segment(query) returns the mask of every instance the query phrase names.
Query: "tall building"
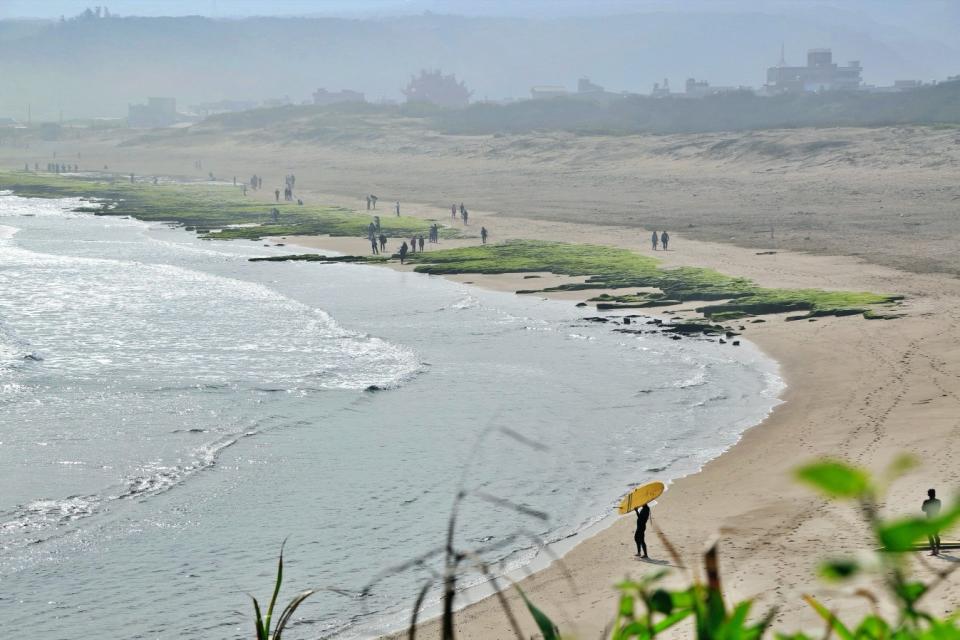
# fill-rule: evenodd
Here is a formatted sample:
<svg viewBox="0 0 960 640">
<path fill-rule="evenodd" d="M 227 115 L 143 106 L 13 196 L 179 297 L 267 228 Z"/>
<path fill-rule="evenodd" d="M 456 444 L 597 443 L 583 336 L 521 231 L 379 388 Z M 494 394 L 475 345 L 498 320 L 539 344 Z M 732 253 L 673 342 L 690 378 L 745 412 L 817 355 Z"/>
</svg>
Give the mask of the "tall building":
<svg viewBox="0 0 960 640">
<path fill-rule="evenodd" d="M 807 66 L 787 66 L 781 53 L 781 61 L 777 66 L 768 68 L 766 89 L 769 93 L 810 92 L 840 90 L 854 90 L 860 88 L 862 68 L 859 61 L 850 61 L 847 66 L 840 66 L 832 61 L 832 53 L 830 49 L 810 49 L 807 54 Z"/>
</svg>

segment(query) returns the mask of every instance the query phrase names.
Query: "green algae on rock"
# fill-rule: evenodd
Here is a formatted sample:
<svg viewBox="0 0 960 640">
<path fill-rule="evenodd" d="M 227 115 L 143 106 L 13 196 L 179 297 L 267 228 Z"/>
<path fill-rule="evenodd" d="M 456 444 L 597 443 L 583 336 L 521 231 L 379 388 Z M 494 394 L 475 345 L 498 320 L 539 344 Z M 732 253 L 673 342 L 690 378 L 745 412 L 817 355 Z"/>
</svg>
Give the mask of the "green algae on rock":
<svg viewBox="0 0 960 640">
<path fill-rule="evenodd" d="M 632 288 L 657 289 L 658 293 L 639 293 L 620 296 L 602 295 L 591 299 L 607 308 L 643 308 L 688 302 L 719 302 L 695 309 L 707 317 L 726 320 L 741 317 L 804 310 L 807 317 L 862 314 L 876 306 L 895 303 L 904 297 L 897 295 L 811 289 L 776 289 L 760 287 L 748 279 L 728 276 L 713 270 L 695 267 L 662 268 L 656 259 L 621 248 L 596 245 L 577 245 L 558 242 L 515 240 L 496 244 L 444 250 L 412 255 L 410 261 L 417 263 L 416 271 L 434 274 L 470 273 L 493 274 L 524 272 L 547 272 L 574 277 L 586 277 L 586 281 L 546 288 L 540 292 L 599 289 Z"/>
<path fill-rule="evenodd" d="M 353 236 L 365 237 L 373 216 L 338 207 L 282 202 L 262 202 L 243 196 L 238 187 L 211 182 L 146 184 L 141 182 L 132 183 L 126 178 L 100 175 L 70 177 L 54 174 L 40 174 L 24 172 L 0 173 L 0 189 L 8 189 L 21 196 L 50 198 L 77 197 L 102 203 L 103 207 L 82 206 L 78 210 L 101 215 L 129 216 L 140 220 L 174 222 L 195 231 L 205 239 L 240 239 L 257 240 L 273 236 L 312 235 Z M 380 217 L 381 231 L 386 237 L 403 238 L 428 233 L 431 222 L 424 219 L 386 214 Z M 441 237 L 457 237 L 457 231 L 441 227 Z M 279 211 L 277 221 L 272 221 L 270 213 L 274 207 Z"/>
</svg>

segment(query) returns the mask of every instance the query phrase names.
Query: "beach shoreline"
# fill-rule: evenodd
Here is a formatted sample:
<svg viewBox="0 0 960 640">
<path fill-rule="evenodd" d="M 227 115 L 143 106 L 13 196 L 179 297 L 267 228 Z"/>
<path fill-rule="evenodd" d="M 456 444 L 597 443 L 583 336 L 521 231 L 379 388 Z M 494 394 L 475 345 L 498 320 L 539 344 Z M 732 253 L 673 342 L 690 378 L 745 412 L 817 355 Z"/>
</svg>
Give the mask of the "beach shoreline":
<svg viewBox="0 0 960 640">
<path fill-rule="evenodd" d="M 681 552 L 686 567 L 699 567 L 704 544 L 719 533 L 723 581 L 730 599 L 756 598 L 755 616 L 777 606 L 776 629 L 822 631 L 822 622 L 801 599 L 804 593 L 822 594 L 840 617 L 868 612 L 868 602 L 853 594 L 854 587 L 878 587 L 867 578 L 842 591 L 818 581 L 815 567 L 824 557 L 872 548 L 866 529 L 849 506 L 825 501 L 794 481 L 790 471 L 810 459 L 834 455 L 878 472 L 903 451 L 913 454 L 922 464 L 893 484 L 880 507 L 885 516 L 916 514 L 928 485 L 948 490 L 960 482 L 953 464 L 960 449 L 960 321 L 960 283 L 953 274 L 904 272 L 850 255 L 816 255 L 782 250 L 773 238 L 740 236 L 722 244 L 686 239 L 678 217 L 672 251 L 651 253 L 646 225 L 625 216 L 622 224 L 593 224 L 507 215 L 496 204 L 491 211 L 471 208 L 471 230 L 487 225 L 493 241 L 526 238 L 619 246 L 660 258 L 665 267 L 693 265 L 748 278 L 766 287 L 812 287 L 906 294 L 902 319 L 880 321 L 851 317 L 785 323 L 781 316 L 766 316 L 764 323 L 748 324 L 744 336 L 778 363 L 786 386 L 781 405 L 763 423 L 745 432 L 737 444 L 693 475 L 676 482 L 654 512 L 654 520 Z M 597 638 L 616 611 L 615 582 L 658 568 L 632 559 L 632 524 L 626 517 L 570 551 L 563 560 L 577 580 L 572 588 L 554 565 L 523 581 L 525 592 L 569 634 Z M 457 166 L 443 157 L 430 161 L 450 168 L 430 182 L 395 158 L 386 167 L 366 161 L 371 154 L 330 148 L 297 150 L 250 147 L 239 163 L 241 145 L 227 145 L 221 150 L 203 152 L 213 165 L 238 174 L 256 161 L 280 168 L 306 157 L 322 158 L 298 173 L 298 184 L 332 184 L 349 171 L 349 190 L 360 184 L 384 192 L 387 185 L 405 184 L 403 214 L 449 222 L 449 208 L 429 203 L 469 182 L 455 171 L 474 174 L 488 165 L 474 157 Z M 672 205 L 674 195 L 706 171 L 714 201 L 754 216 L 784 204 L 768 201 L 771 182 L 750 165 L 735 173 L 731 185 L 716 177 L 727 170 L 684 159 L 643 160 L 629 170 L 652 180 L 671 174 L 680 184 L 657 198 L 657 204 L 674 211 L 698 205 L 689 193 Z M 195 149 L 94 147 L 89 154 L 114 166 L 136 166 L 140 172 L 177 173 L 198 153 Z M 459 638 L 514 637 L 494 598 L 467 606 L 455 619 Z M 841 186 L 862 191 L 863 176 L 850 169 L 830 177 L 830 206 L 821 203 L 812 208 L 853 219 L 869 199 Z M 554 188 L 550 203 L 563 202 L 565 212 L 586 197 L 585 214 L 603 205 L 596 188 L 557 180 L 537 184 L 537 193 Z M 547 174 L 512 159 L 518 168 L 498 200 L 520 198 L 521 206 L 534 206 L 530 191 L 517 180 Z M 928 603 L 933 614 L 947 613 L 960 606 L 960 588 L 948 581 Z M 358 207 L 363 200 L 325 188 L 297 190 L 306 200 Z M 463 275 L 452 278 L 458 281 L 515 292 L 523 277 Z M 799 168 L 789 185 L 797 191 L 827 177 L 818 169 Z M 363 238 L 337 238 L 341 252 L 365 255 L 370 248 Z M 515 593 L 507 594 L 526 635 L 537 633 Z M 280 241 L 318 248 L 327 238 L 290 237 Z M 437 621 L 424 623 L 418 637 L 439 637 Z M 686 584 L 687 574 L 678 570 L 665 584 Z M 891 199 L 899 182 L 892 181 L 880 196 Z M 939 174 L 932 170 L 922 175 L 925 182 L 937 183 Z M 659 543 L 653 544 L 654 557 L 667 558 Z M 798 195 L 791 208 L 812 206 Z M 471 189 L 492 187 L 489 180 Z M 881 169 L 900 180 L 899 172 Z M 933 575 L 918 567 L 921 578 Z M 850 253 L 859 247 L 853 238 Z"/>
<path fill-rule="evenodd" d="M 954 282 L 948 297 L 940 285 L 951 277 L 938 274 L 914 275 L 872 265 L 854 258 L 814 256 L 784 252 L 768 255 L 732 246 L 689 241 L 675 234 L 676 251 L 657 253 L 669 265 L 707 266 L 735 276 L 746 276 L 766 286 L 821 286 L 888 291 L 892 283 L 908 282 L 907 317 L 892 321 L 872 321 L 859 318 L 821 318 L 807 322 L 784 322 L 785 313 L 763 317 L 764 323 L 747 323 L 744 336 L 778 364 L 785 386 L 778 405 L 764 421 L 745 430 L 737 442 L 696 472 L 675 480 L 653 512 L 672 542 L 682 549 L 686 567 L 696 567 L 703 544 L 720 534 L 727 588 L 732 598 L 756 597 L 760 606 L 780 607 L 779 622 L 790 628 L 813 628 L 820 620 L 803 603 L 802 593 L 817 592 L 816 564 L 823 557 L 806 553 L 790 558 L 790 547 L 815 548 L 819 538 L 840 535 L 844 542 L 837 550 L 857 550 L 869 539 L 867 530 L 845 506 L 826 502 L 793 482 L 790 470 L 819 456 L 849 457 L 853 450 L 837 446 L 862 432 L 863 424 L 827 427 L 821 437 L 794 441 L 805 454 L 779 442 L 802 424 L 808 432 L 818 416 L 851 412 L 842 404 L 819 403 L 817 398 L 863 395 L 864 411 L 875 397 L 877 387 L 868 390 L 855 373 L 863 366 L 882 376 L 884 369 L 873 365 L 893 362 L 884 345 L 894 353 L 916 346 L 918 332 L 944 337 L 930 308 L 932 292 L 940 290 L 937 302 L 958 305 L 960 290 Z M 613 616 L 617 597 L 613 584 L 625 576 L 636 578 L 657 567 L 638 563 L 632 557 L 632 521 L 612 517 L 596 529 L 583 532 L 563 552 L 563 563 L 581 586 L 574 593 L 556 562 L 543 560 L 532 575 L 519 581 L 527 594 L 567 630 L 573 630 L 577 637 L 596 637 Z M 512 637 L 497 599 L 467 594 L 456 619 L 458 635 L 468 638 Z M 514 291 L 530 286 L 525 274 L 454 274 L 449 279 L 497 291 Z M 352 251 L 355 246 L 353 239 L 287 238 L 286 242 L 315 250 Z M 855 461 L 873 470 L 880 469 L 901 451 L 902 435 L 878 446 L 879 459 L 867 459 L 863 453 Z M 805 540 L 786 540 L 789 530 L 783 523 L 823 528 Z M 598 290 L 528 294 L 583 302 Z M 855 596 L 846 595 L 837 611 L 859 615 L 865 608 Z M 440 636 L 437 619 L 422 622 L 420 634 L 429 638 Z M 822 509 L 843 525 L 801 516 Z M 863 341 L 871 342 L 870 363 L 852 346 Z M 670 521 L 686 521 L 688 528 L 679 543 Z M 589 229 L 607 241 L 619 229 Z M 904 381 L 904 372 L 895 367 L 887 373 L 893 381 Z M 761 521 L 744 529 L 739 520 L 762 516 Z M 680 585 L 685 578 L 679 570 L 666 584 Z M 935 482 L 928 467 L 913 474 Z M 749 545 L 735 540 L 745 533 L 756 538 Z M 904 482 L 892 487 L 895 497 L 904 493 Z M 522 611 L 522 603 L 510 592 L 511 605 Z M 657 557 L 664 559 L 667 553 L 654 541 Z M 556 276 L 544 286 L 571 280 Z M 771 559 L 781 554 L 785 560 L 779 568 Z M 384 266 L 409 270 L 413 267 L 390 263 Z M 779 532 L 764 540 L 766 527 Z M 766 559 L 751 557 L 764 548 Z M 536 632 L 528 619 L 525 632 Z M 403 632 L 383 636 L 400 639 Z M 929 458 L 919 451 L 917 457 L 926 462 Z"/>
</svg>

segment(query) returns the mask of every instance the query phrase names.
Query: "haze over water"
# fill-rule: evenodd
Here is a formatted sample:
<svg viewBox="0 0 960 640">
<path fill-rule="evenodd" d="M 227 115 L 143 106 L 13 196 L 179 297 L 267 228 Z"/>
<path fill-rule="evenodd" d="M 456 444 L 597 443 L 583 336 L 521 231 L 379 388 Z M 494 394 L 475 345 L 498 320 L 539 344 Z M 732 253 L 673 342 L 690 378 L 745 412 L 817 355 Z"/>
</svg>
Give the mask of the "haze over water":
<svg viewBox="0 0 960 640">
<path fill-rule="evenodd" d="M 249 592 L 267 597 L 281 540 L 288 535 L 287 591 L 334 585 L 355 593 L 381 571 L 440 545 L 458 480 L 466 475 L 466 487 L 550 513 L 547 524 L 468 498 L 459 529 L 460 541 L 471 546 L 495 545 L 521 528 L 548 540 L 562 539 L 605 515 L 633 482 L 677 477 L 696 470 L 769 412 L 781 388 L 774 364 L 751 347 L 615 333 L 607 326 L 586 322 L 572 303 L 488 292 L 436 278 L 368 266 L 247 262 L 247 258 L 280 252 L 259 242 L 212 243 L 164 225 L 68 212 L 76 201 L 30 200 L 0 194 L 0 455 L 5 481 L 0 500 L 0 613 L 11 626 L 29 628 L 32 637 L 237 638 L 249 636 Z M 294 637 L 370 635 L 410 606 L 426 572 L 387 576 L 364 599 L 323 592 L 303 605 Z M 488 557 L 522 564 L 535 554 L 529 539 L 521 539 Z M 503 429 L 546 446 L 546 451 L 525 445 Z"/>
</svg>

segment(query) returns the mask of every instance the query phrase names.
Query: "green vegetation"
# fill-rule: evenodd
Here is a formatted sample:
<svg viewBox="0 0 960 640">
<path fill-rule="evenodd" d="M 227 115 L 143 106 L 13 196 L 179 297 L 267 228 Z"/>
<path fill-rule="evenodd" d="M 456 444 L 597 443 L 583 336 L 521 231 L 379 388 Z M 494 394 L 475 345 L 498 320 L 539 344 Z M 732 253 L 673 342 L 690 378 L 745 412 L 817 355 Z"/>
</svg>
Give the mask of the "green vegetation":
<svg viewBox="0 0 960 640">
<path fill-rule="evenodd" d="M 261 608 L 257 599 L 251 595 L 255 613 L 255 620 L 256 640 L 282 640 L 282 634 L 288 624 L 292 621 L 292 617 L 296 610 L 308 597 L 316 592 L 315 590 L 306 590 L 301 592 L 290 601 L 281 613 L 276 625 L 271 634 L 271 626 L 274 609 L 283 581 L 283 552 L 284 541 L 280 553 L 275 584 L 271 599 L 265 617 L 261 614 Z"/>
<path fill-rule="evenodd" d="M 919 582 L 909 575 L 904 553 L 923 549 L 917 543 L 960 522 L 960 505 L 956 505 L 935 518 L 912 517 L 891 521 L 881 518 L 878 511 L 880 485 L 890 482 L 913 465 L 911 460 L 902 457 L 891 466 L 883 483 L 878 483 L 865 471 L 836 460 L 824 460 L 805 466 L 796 472 L 797 478 L 831 498 L 854 502 L 883 550 L 877 552 L 827 560 L 820 566 L 819 575 L 834 584 L 847 582 L 862 575 L 871 573 L 881 578 L 888 600 L 896 605 L 894 615 L 885 617 L 876 605 L 881 601 L 877 595 L 861 588 L 856 593 L 872 603 L 874 611 L 852 625 L 842 621 L 827 606 L 808 594 L 804 599 L 824 622 L 826 631 L 823 637 L 834 635 L 841 640 L 954 640 L 960 637 L 957 614 L 940 619 L 921 608 L 922 600 L 949 577 L 957 566 L 939 571 L 930 583 Z M 705 584 L 697 577 L 688 588 L 669 590 L 657 586 L 668 571 L 662 570 L 637 581 L 627 581 L 617 585 L 621 595 L 615 619 L 609 626 L 609 640 L 652 640 L 686 621 L 692 620 L 690 635 L 698 640 L 759 640 L 768 634 L 777 610 L 770 610 L 757 620 L 750 617 L 751 600 L 727 605 L 720 580 L 717 543 L 704 554 Z M 534 606 L 521 592 L 524 602 L 545 639 L 561 637 L 559 630 L 547 614 Z M 654 524 L 654 529 L 677 566 L 684 563 L 670 543 Z M 809 640 L 812 636 L 804 632 L 786 633 L 781 631 L 774 634 L 778 640 Z"/>
<path fill-rule="evenodd" d="M 467 273 L 495 274 L 544 271 L 567 276 L 586 276 L 586 282 L 549 287 L 543 291 L 603 289 L 608 288 L 658 288 L 658 293 L 638 293 L 620 296 L 602 295 L 590 300 L 607 309 L 652 307 L 691 301 L 725 301 L 700 307 L 696 310 L 713 319 L 730 319 L 750 315 L 797 311 L 807 312 L 803 317 L 863 314 L 876 305 L 890 304 L 903 297 L 862 292 L 842 292 L 811 289 L 771 289 L 760 287 L 747 279 L 730 277 L 709 269 L 686 267 L 667 269 L 660 267 L 657 260 L 625 249 L 594 245 L 579 245 L 540 241 L 511 241 L 503 243 L 437 251 L 412 255 L 409 260 L 417 264 L 416 271 L 434 274 Z"/>
<path fill-rule="evenodd" d="M 147 221 L 168 221 L 178 223 L 209 239 L 243 239 L 256 240 L 269 236 L 312 235 L 355 236 L 365 237 L 373 215 L 358 214 L 342 208 L 284 202 L 276 203 L 262 202 L 243 196 L 237 187 L 206 183 L 168 184 L 155 185 L 129 182 L 127 178 L 80 178 L 22 172 L 0 173 L 0 189 L 9 189 L 20 195 L 28 197 L 80 197 L 105 203 L 106 208 L 82 207 L 78 210 L 104 215 L 128 216 Z M 385 236 L 408 238 L 415 234 L 427 234 L 431 222 L 417 218 L 392 216 L 389 212 L 378 212 L 381 216 L 381 229 Z M 276 224 L 269 219 L 272 207 L 280 211 Z M 441 228 L 442 237 L 451 237 L 457 233 L 453 230 Z"/>
<path fill-rule="evenodd" d="M 797 469 L 794 477 L 831 499 L 853 502 L 880 547 L 872 551 L 860 549 L 852 556 L 834 556 L 821 561 L 817 574 L 834 587 L 868 575 L 880 580 L 884 597 L 859 585 L 855 593 L 870 603 L 872 612 L 852 623 L 841 620 L 829 607 L 809 594 L 802 598 L 823 621 L 825 632 L 772 630 L 777 609 L 766 610 L 760 617 L 751 616 L 752 600 L 729 603 L 724 593 L 719 566 L 719 542 L 714 542 L 704 554 L 703 575 L 687 569 L 688 586 L 671 590 L 660 585 L 671 569 L 660 569 L 638 580 L 628 580 L 616 585 L 620 595 L 615 614 L 603 636 L 612 640 L 647 640 L 686 633 L 697 640 L 761 640 L 772 635 L 778 640 L 807 640 L 835 636 L 840 640 L 960 640 L 960 626 L 956 612 L 942 619 L 923 609 L 923 600 L 950 577 L 959 565 L 935 570 L 935 578 L 925 583 L 911 576 L 906 554 L 927 549 L 922 542 L 960 523 L 960 502 L 931 517 L 911 517 L 887 520 L 878 513 L 884 488 L 915 466 L 912 459 L 905 456 L 894 461 L 878 481 L 865 471 L 839 460 L 823 459 Z M 443 553 L 445 568 L 423 583 L 414 602 L 406 637 L 413 640 L 417 637 L 419 615 L 431 586 L 442 585 L 440 635 L 443 640 L 455 640 L 457 584 L 462 568 L 474 568 L 489 579 L 514 636 L 519 640 L 529 637 L 519 626 L 513 607 L 499 588 L 502 580 L 479 556 L 484 549 L 464 550 L 454 546 L 457 517 L 463 500 L 472 496 L 543 521 L 547 515 L 488 494 L 458 490 L 448 521 L 446 545 L 384 572 L 383 576 L 421 566 L 430 558 Z M 269 634 L 272 614 L 282 581 L 282 548 L 276 583 L 265 619 L 254 598 L 257 640 L 279 640 L 296 607 L 315 591 L 303 591 L 295 597 L 281 615 L 275 633 Z M 559 640 L 566 637 L 550 615 L 535 604 L 517 585 L 513 584 L 544 640 Z M 687 564 L 654 521 L 650 524 L 677 569 Z M 569 584 L 574 584 L 561 559 L 555 558 Z M 376 579 L 358 593 L 371 593 Z M 534 538 L 547 554 L 551 553 L 542 540 Z M 505 542 L 512 543 L 524 536 L 509 536 Z M 540 447 L 540 443 L 522 440 L 529 446 Z M 345 595 L 352 595 L 340 589 L 327 589 Z"/>
</svg>

